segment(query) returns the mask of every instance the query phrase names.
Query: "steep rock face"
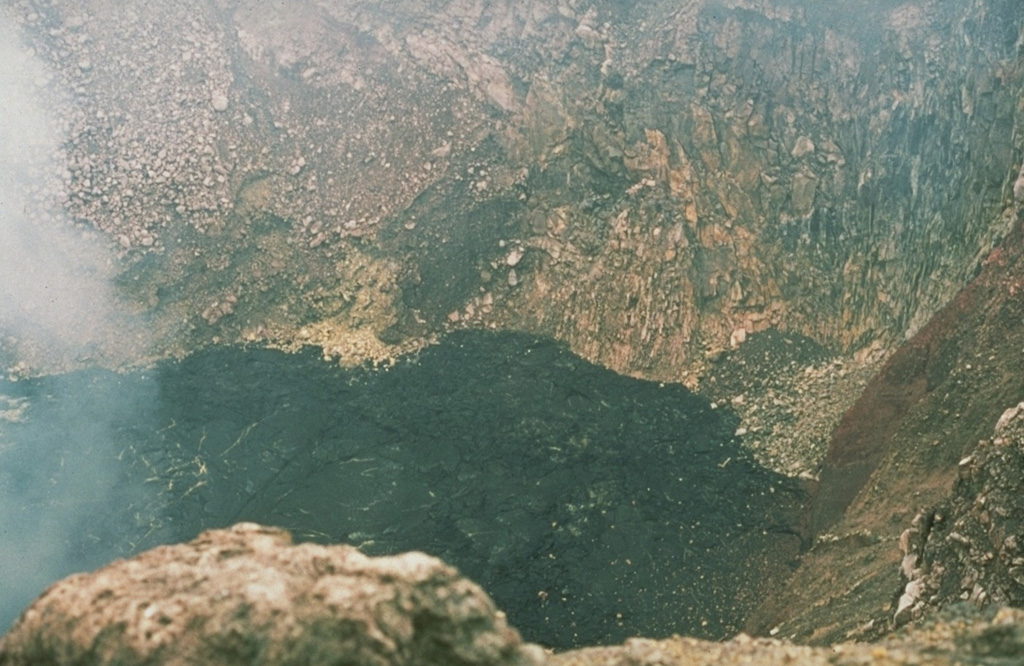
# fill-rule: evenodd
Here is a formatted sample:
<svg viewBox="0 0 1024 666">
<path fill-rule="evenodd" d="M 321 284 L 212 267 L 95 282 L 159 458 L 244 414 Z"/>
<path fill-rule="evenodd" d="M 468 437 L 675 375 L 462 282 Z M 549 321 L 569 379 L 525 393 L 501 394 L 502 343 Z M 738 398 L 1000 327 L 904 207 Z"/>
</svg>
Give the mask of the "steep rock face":
<svg viewBox="0 0 1024 666">
<path fill-rule="evenodd" d="M 37 84 L 60 114 L 67 137 L 52 169 L 28 185 L 32 212 L 103 232 L 120 254 L 121 285 L 156 328 L 162 354 L 222 340 L 324 345 L 326 355 L 353 362 L 394 355 L 454 326 L 489 326 L 531 330 L 564 340 L 586 357 L 622 372 L 675 381 L 702 367 L 704 352 L 742 343 L 748 333 L 779 327 L 846 352 L 913 333 L 990 258 L 990 266 L 1017 259 L 990 250 L 1018 218 L 1005 207 L 1021 195 L 1022 16 L 1013 0 L 860 1 L 823 9 L 790 1 L 698 0 L 630 5 L 612 1 L 424 3 L 296 2 L 278 8 L 248 0 L 147 3 L 123 11 L 101 1 L 13 0 L 2 7 L 53 71 Z M 967 318 L 988 316 L 971 303 L 1001 284 L 990 276 L 953 305 L 893 363 L 857 413 L 885 436 L 861 450 L 836 445 L 822 481 L 817 521 L 822 530 L 850 509 L 805 564 L 802 577 L 765 617 L 797 618 L 785 631 L 820 638 L 848 631 L 865 606 L 891 595 L 896 535 L 919 509 L 945 494 L 964 444 L 986 435 L 995 410 L 1017 401 L 1015 383 L 966 383 L 959 344 L 987 344 L 999 358 L 999 336 L 976 339 Z M 847 591 L 868 589 L 818 634 L 820 598 L 841 605 Z M 973 405 L 970 419 L 932 420 L 934 414 L 962 415 L 957 396 Z M 121 363 L 129 347 L 115 345 L 100 362 Z M 837 571 L 862 578 L 829 590 Z M 877 419 L 869 404 L 884 405 L 892 418 Z M 4 338 L 0 352 L 23 342 Z"/>
<path fill-rule="evenodd" d="M 1006 224 L 996 223 L 1014 166 L 1006 138 L 1012 138 L 1019 75 L 1010 64 L 993 78 L 973 74 L 985 48 L 1013 48 L 1021 17 L 975 6 L 962 15 L 939 3 L 897 6 L 866 2 L 847 13 L 802 11 L 794 5 L 766 9 L 738 3 L 709 3 L 686 13 L 631 15 L 629 24 L 614 23 L 599 85 L 579 98 L 581 74 L 569 67 L 555 79 L 568 96 L 547 104 L 577 118 L 548 154 L 569 142 L 560 162 L 545 154 L 537 158 L 551 194 L 535 194 L 539 234 L 526 243 L 541 250 L 536 283 L 523 290 L 514 320 L 533 321 L 617 369 L 655 373 L 684 366 L 704 349 L 724 346 L 732 331 L 782 327 L 844 349 L 915 330 L 965 280 Z M 976 146 L 998 144 L 1001 149 L 963 169 Z M 593 199 L 582 201 L 572 198 L 582 180 Z M 558 312 L 540 306 L 546 299 L 565 304 Z M 1002 47 L 989 38 L 1001 33 Z"/>
<path fill-rule="evenodd" d="M 923 616 L 926 612 L 965 600 L 985 607 L 993 604 L 1020 607 L 1024 604 L 1024 554 L 1021 549 L 1024 532 L 1024 433 L 1024 402 L 1006 410 L 997 423 L 994 436 L 979 443 L 975 451 L 961 459 L 958 466 L 958 477 L 950 497 L 939 505 L 922 511 L 900 537 L 900 547 L 904 558 L 901 564 L 902 589 L 893 618 L 898 625 Z"/>
<path fill-rule="evenodd" d="M 62 166 L 35 190 L 36 205 L 107 233 L 129 268 L 123 282 L 156 325 L 167 350 L 230 339 L 323 343 L 330 354 L 355 361 L 394 353 L 450 326 L 500 326 L 553 335 L 594 361 L 627 373 L 677 381 L 743 332 L 780 327 L 846 351 L 913 331 L 963 284 L 1007 227 L 998 214 L 1017 177 L 1020 73 L 1015 64 L 1022 21 L 1013 2 L 998 0 L 846 3 L 841 10 L 736 0 L 645 3 L 637 8 L 610 1 L 403 3 L 301 2 L 279 7 L 244 0 L 151 4 L 120 13 L 103 4 L 48 0 L 9 7 L 69 98 L 59 103 L 68 134 Z"/>
<path fill-rule="evenodd" d="M 829 447 L 815 500 L 813 529 L 819 536 L 784 593 L 766 602 L 750 622 L 753 630 L 766 631 L 772 628 L 803 641 L 830 642 L 853 636 L 869 636 L 890 630 L 908 579 L 901 579 L 901 563 L 910 544 L 900 537 L 919 513 L 933 513 L 942 502 L 960 506 L 958 517 L 973 521 L 971 504 L 987 493 L 1007 495 L 1000 479 L 1015 476 L 1014 455 L 979 455 L 995 466 L 987 472 L 972 473 L 969 458 L 979 441 L 988 439 L 1007 406 L 1017 404 L 1024 395 L 1020 354 L 1024 340 L 1019 324 L 1024 310 L 1024 234 L 1020 209 L 1015 211 L 1018 227 L 985 263 L 982 273 L 888 361 L 838 427 Z M 1014 514 L 1016 503 L 991 498 L 994 515 Z M 958 595 L 963 591 L 956 585 L 972 578 L 967 572 L 941 579 Z M 939 565 L 953 571 L 963 567 L 955 558 L 939 558 Z M 919 518 L 917 530 L 939 534 L 948 528 L 925 527 Z M 967 478 L 950 499 L 955 480 L 966 473 Z M 992 553 L 1003 552 L 997 538 L 990 546 Z M 922 586 L 918 597 L 928 600 L 935 593 L 925 594 Z M 948 591 L 933 602 L 951 600 Z M 1001 519 L 989 517 L 989 528 Z"/>
</svg>

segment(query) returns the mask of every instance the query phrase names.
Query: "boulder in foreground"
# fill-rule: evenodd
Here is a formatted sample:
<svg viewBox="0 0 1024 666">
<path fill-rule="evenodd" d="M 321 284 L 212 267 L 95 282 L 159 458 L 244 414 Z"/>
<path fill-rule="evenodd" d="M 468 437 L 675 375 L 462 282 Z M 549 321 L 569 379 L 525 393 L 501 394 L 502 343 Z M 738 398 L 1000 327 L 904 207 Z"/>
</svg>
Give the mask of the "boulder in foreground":
<svg viewBox="0 0 1024 666">
<path fill-rule="evenodd" d="M 439 560 L 417 552 L 371 559 L 350 546 L 293 545 L 287 532 L 244 523 L 226 530 L 208 531 L 186 544 L 160 547 L 89 573 L 72 576 L 52 586 L 26 611 L 0 644 L 0 663 L 5 666 L 39 664 L 237 664 L 456 665 L 533 665 L 544 661 L 542 650 L 524 644 L 483 591 Z"/>
<path fill-rule="evenodd" d="M 677 636 L 664 640 L 630 639 L 622 646 L 589 648 L 553 655 L 524 642 L 482 590 L 441 561 L 418 552 L 371 559 L 350 546 L 293 545 L 287 532 L 244 523 L 225 530 L 209 531 L 187 544 L 160 547 L 88 574 L 77 574 L 54 585 L 29 608 L 0 643 L 0 666 L 56 665 L 73 666 L 216 664 L 379 666 L 483 666 L 851 666 L 1017 666 L 1024 662 L 1024 611 L 1009 608 L 980 610 L 969 605 L 955 605 L 878 643 L 845 643 L 827 647 L 810 647 L 740 635 L 722 644 Z"/>
</svg>

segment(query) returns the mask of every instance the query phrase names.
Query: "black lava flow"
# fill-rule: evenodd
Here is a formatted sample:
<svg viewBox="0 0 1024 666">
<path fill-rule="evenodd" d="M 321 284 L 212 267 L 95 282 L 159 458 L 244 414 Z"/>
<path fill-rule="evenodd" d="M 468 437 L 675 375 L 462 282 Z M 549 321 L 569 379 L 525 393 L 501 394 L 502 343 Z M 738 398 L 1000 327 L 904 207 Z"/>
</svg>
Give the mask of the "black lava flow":
<svg viewBox="0 0 1024 666">
<path fill-rule="evenodd" d="M 243 520 L 287 527 L 297 540 L 355 544 L 371 556 L 419 549 L 442 558 L 484 587 L 526 639 L 559 648 L 620 642 L 628 636 L 686 634 L 720 639 L 736 632 L 761 595 L 760 583 L 776 555 L 800 548 L 795 528 L 804 498 L 791 482 L 755 465 L 733 439 L 737 417 L 681 387 L 631 379 L 587 363 L 553 342 L 510 333 L 461 332 L 385 370 L 345 370 L 324 362 L 314 349 L 297 355 L 262 349 L 212 348 L 143 372 L 119 374 L 99 370 L 0 384 L 10 418 L 0 420 L 0 523 L 6 548 L 39 562 L 39 576 L 56 577 Z"/>
</svg>

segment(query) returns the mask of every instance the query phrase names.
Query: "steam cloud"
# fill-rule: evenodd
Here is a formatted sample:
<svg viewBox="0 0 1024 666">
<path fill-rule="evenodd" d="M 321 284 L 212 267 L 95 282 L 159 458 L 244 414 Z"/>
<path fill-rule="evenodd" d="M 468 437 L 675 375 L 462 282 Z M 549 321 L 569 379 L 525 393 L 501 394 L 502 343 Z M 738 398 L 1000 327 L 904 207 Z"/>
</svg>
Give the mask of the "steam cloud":
<svg viewBox="0 0 1024 666">
<path fill-rule="evenodd" d="M 55 197 L 59 194 L 56 155 L 64 139 L 54 118 L 49 116 L 43 95 L 52 76 L 24 45 L 9 20 L 0 25 L 0 331 L 18 342 L 44 344 L 49 353 L 82 353 L 111 334 L 111 325 L 117 321 L 110 283 L 111 269 L 101 245 L 85 231 L 76 231 L 61 217 Z"/>
<path fill-rule="evenodd" d="M 57 118 L 47 112 L 55 98 L 52 75 L 21 39 L 15 22 L 0 9 L 0 355 L 0 634 L 4 633 L 23 608 L 51 582 L 77 570 L 98 566 L 80 548 L 83 524 L 94 524 L 97 518 L 122 503 L 125 498 L 113 499 L 110 488 L 116 475 L 115 461 L 110 454 L 115 420 L 145 405 L 149 397 L 134 390 L 132 395 L 93 391 L 82 373 L 47 378 L 28 391 L 25 382 L 8 382 L 5 376 L 16 363 L 30 369 L 38 361 L 79 361 L 116 344 L 116 333 L 129 323 L 117 306 L 112 285 L 113 264 L 107 249 L 88 231 L 74 228 L 60 212 L 59 198 L 63 184 L 60 148 L 65 139 Z"/>
</svg>

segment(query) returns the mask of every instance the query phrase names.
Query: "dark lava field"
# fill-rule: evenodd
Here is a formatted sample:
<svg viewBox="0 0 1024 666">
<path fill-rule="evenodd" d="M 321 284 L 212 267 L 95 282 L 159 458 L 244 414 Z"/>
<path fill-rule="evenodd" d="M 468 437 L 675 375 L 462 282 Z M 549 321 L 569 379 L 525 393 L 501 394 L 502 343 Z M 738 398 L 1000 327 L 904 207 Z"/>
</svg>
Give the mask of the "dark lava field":
<svg viewBox="0 0 1024 666">
<path fill-rule="evenodd" d="M 293 354 L 259 348 L 219 347 L 130 374 L 88 371 L 0 384 L 5 418 L 0 420 L 0 493 L 11 510 L 2 520 L 4 565 L 25 575 L 12 577 L 3 593 L 21 608 L 53 580 L 159 544 L 192 538 L 202 530 L 249 520 L 288 528 L 298 540 L 352 543 L 371 555 L 418 549 L 440 557 L 483 586 L 527 640 L 559 647 L 617 643 L 632 635 L 665 636 L 676 633 L 724 639 L 742 629 L 742 621 L 767 591 L 764 574 L 794 561 L 802 545 L 799 522 L 805 497 L 792 481 L 760 468 L 737 445 L 737 416 L 678 386 L 632 379 L 587 363 L 553 342 L 517 333 L 459 332 L 387 368 L 346 370 L 324 362 L 317 350 Z"/>
</svg>

